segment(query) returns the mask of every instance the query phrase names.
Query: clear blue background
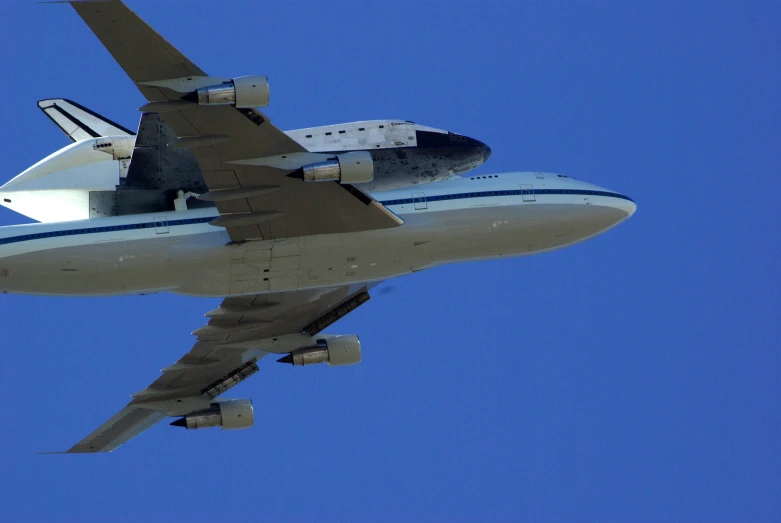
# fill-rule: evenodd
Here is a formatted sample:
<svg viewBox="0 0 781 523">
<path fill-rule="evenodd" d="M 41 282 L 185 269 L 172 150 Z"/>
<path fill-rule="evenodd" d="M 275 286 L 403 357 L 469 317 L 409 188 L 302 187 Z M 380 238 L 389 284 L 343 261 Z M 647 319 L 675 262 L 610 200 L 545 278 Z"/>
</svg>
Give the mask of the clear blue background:
<svg viewBox="0 0 781 523">
<path fill-rule="evenodd" d="M 631 195 L 640 207 L 634 218 L 594 240 L 546 255 L 443 267 L 386 283 L 371 301 L 330 330 L 361 335 L 365 361 L 355 367 L 296 369 L 263 360 L 260 373 L 231 394 L 255 399 L 257 425 L 253 430 L 189 432 L 161 424 L 112 454 L 93 456 L 35 456 L 35 451 L 62 450 L 92 431 L 192 345 L 190 334 L 218 301 L 165 295 L 91 299 L 0 296 L 2 410 L 0 428 L 0 520 L 192 520 L 240 517 L 268 520 L 532 520 L 659 521 L 776 520 L 781 518 L 781 401 L 779 342 L 779 232 L 781 5 L 777 2 L 345 2 L 215 1 L 159 2 L 132 0 L 129 5 L 202 68 L 214 75 L 268 74 L 273 87 L 269 116 L 282 129 L 375 118 L 403 118 L 473 136 L 490 144 L 494 155 L 477 173 L 540 170 L 564 173 Z M 142 97 L 70 7 L 24 2 L 0 4 L 1 179 L 6 180 L 69 142 L 34 105 L 42 97 L 68 97 L 135 129 Z M 25 219 L 2 208 L 0 224 L 17 224 Z"/>
</svg>

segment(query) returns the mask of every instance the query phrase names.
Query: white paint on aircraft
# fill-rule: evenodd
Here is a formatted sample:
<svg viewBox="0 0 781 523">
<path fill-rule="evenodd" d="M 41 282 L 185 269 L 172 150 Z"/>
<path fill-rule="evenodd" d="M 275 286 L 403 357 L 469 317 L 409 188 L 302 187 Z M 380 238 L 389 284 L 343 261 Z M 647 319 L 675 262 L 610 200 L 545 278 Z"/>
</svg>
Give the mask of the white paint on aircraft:
<svg viewBox="0 0 781 523">
<path fill-rule="evenodd" d="M 32 224 L 0 228 L 0 291 L 31 294 L 106 295 L 168 291 L 196 296 L 229 296 L 304 289 L 377 281 L 451 262 L 533 254 L 570 245 L 605 231 L 633 214 L 637 206 L 627 197 L 584 182 L 551 174 L 540 179 L 538 173 L 507 173 L 488 177 L 462 178 L 429 184 L 424 191 L 400 190 L 371 194 L 405 222 L 401 227 L 363 232 L 232 244 L 225 230 L 207 223 L 218 215 L 213 208 L 144 215 L 132 215 L 47 224 Z M 247 279 L 243 266 L 257 277 Z M 258 272 L 262 264 L 268 273 Z"/>
</svg>

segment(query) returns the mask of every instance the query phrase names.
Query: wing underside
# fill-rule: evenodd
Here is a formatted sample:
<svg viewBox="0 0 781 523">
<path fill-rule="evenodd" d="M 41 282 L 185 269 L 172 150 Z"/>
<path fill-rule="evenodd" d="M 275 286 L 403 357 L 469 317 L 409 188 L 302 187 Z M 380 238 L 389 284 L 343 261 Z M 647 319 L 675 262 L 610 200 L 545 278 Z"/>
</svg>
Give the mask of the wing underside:
<svg viewBox="0 0 781 523">
<path fill-rule="evenodd" d="M 88 436 L 69 449 L 67 453 L 80 453 L 109 452 L 165 419 L 166 415 L 162 412 L 141 407 L 133 406 L 127 406 Z"/>
<path fill-rule="evenodd" d="M 294 171 L 280 167 L 279 159 L 292 154 L 309 154 L 303 147 L 272 125 L 267 116 L 256 109 L 241 109 L 231 106 L 202 106 L 191 101 L 193 89 L 222 83 L 227 79 L 210 77 L 118 0 L 76 0 L 69 2 L 147 99 L 144 111 L 157 113 L 177 137 L 169 146 L 190 150 L 198 163 L 208 190 L 221 215 L 211 224 L 225 227 L 233 241 L 268 240 L 310 235 L 354 232 L 398 226 L 403 222 L 371 198 L 351 186 L 334 182 L 308 183 L 290 176 Z M 183 416 L 210 408 L 217 397 L 258 370 L 257 362 L 269 353 L 284 354 L 319 343 L 318 332 L 366 301 L 371 284 L 226 298 L 220 307 L 207 313 L 208 324 L 192 333 L 198 337 L 192 349 L 175 363 L 163 369 L 160 377 L 147 387 L 133 394 L 131 402 L 111 419 L 68 451 L 73 453 L 111 451 L 167 416 Z M 276 157 L 277 163 L 265 160 Z"/>
<path fill-rule="evenodd" d="M 181 416 L 209 408 L 215 398 L 256 371 L 258 361 L 269 354 L 286 354 L 303 347 L 316 345 L 318 333 L 368 300 L 368 286 L 356 285 L 324 289 L 226 298 L 219 307 L 207 313 L 208 323 L 194 332 L 197 339 L 192 349 L 176 362 L 162 370 L 161 376 L 147 387 L 133 394 L 131 402 L 108 421 L 66 452 L 71 453 L 107 452 L 115 449 L 168 416 Z"/>
</svg>

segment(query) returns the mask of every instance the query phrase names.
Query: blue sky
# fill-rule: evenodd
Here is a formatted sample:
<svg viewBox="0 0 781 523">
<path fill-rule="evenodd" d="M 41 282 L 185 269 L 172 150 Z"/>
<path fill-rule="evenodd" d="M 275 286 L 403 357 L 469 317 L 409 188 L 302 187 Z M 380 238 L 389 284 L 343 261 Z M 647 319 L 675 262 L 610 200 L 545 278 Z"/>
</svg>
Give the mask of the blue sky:
<svg viewBox="0 0 781 523">
<path fill-rule="evenodd" d="M 4 398 L 0 434 L 3 516 L 11 520 L 203 520 L 236 517 L 271 520 L 503 520 L 664 521 L 771 520 L 781 515 L 781 395 L 779 343 L 779 181 L 780 3 L 766 2 L 321 2 L 159 2 L 132 0 L 128 4 L 203 69 L 215 75 L 269 74 L 272 86 L 271 119 L 283 129 L 375 118 L 402 118 L 480 138 L 494 149 L 480 173 L 537 170 L 565 173 L 632 196 L 640 207 L 633 218 L 612 231 L 577 246 L 534 257 L 449 266 L 388 282 L 369 302 L 329 331 L 360 334 L 365 352 L 361 365 L 345 368 L 294 369 L 263 361 L 260 372 L 231 395 L 254 398 L 257 426 L 250 431 L 184 431 L 161 424 L 113 454 L 96 456 L 35 456 L 35 451 L 63 450 L 99 425 L 192 345 L 190 335 L 217 301 L 166 295 L 89 299 L 0 296 Z M 0 4 L 3 119 L 0 150 L 4 181 L 69 142 L 34 105 L 39 98 L 67 97 L 134 129 L 144 100 L 70 7 L 26 2 Z M 20 223 L 24 218 L 0 208 L 0 226 Z"/>
</svg>

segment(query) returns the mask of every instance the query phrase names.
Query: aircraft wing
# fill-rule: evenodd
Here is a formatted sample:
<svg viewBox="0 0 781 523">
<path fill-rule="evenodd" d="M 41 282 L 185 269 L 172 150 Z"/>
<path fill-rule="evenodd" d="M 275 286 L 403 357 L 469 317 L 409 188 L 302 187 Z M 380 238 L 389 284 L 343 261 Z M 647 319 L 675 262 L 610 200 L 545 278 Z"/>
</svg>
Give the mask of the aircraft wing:
<svg viewBox="0 0 781 523">
<path fill-rule="evenodd" d="M 182 416 L 210 408 L 215 398 L 258 370 L 257 361 L 271 353 L 286 354 L 300 348 L 316 345 L 318 333 L 368 300 L 370 284 L 323 289 L 226 298 L 218 308 L 207 313 L 208 324 L 192 333 L 198 337 L 192 349 L 174 364 L 162 370 L 162 375 L 146 388 L 132 395 L 132 401 L 104 424 L 67 451 L 71 453 L 110 452 L 168 416 Z"/>
<path fill-rule="evenodd" d="M 157 33 L 119 0 L 71 0 L 71 4 L 150 103 L 143 107 L 149 112 L 158 112 L 179 138 L 172 146 L 191 149 L 202 171 L 210 195 L 221 215 L 213 224 L 226 227 L 233 241 L 284 238 L 308 235 L 353 232 L 399 226 L 403 222 L 373 199 L 352 186 L 335 182 L 307 183 L 288 176 L 293 171 L 281 168 L 290 154 L 310 154 L 300 145 L 270 123 L 267 116 L 255 109 L 238 109 L 232 106 L 204 106 L 183 101 L 186 94 L 197 88 L 223 83 L 226 78 L 211 78 Z"/>
</svg>

